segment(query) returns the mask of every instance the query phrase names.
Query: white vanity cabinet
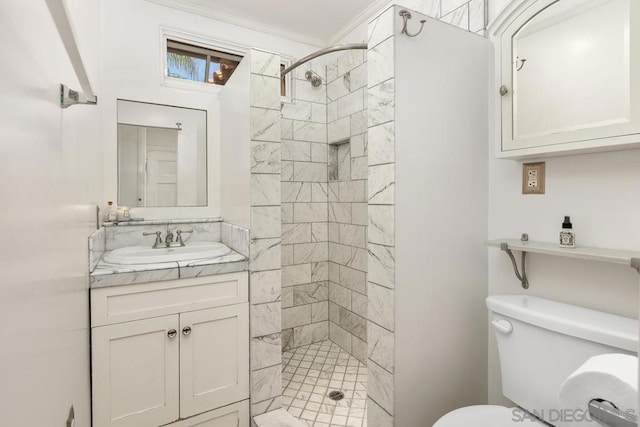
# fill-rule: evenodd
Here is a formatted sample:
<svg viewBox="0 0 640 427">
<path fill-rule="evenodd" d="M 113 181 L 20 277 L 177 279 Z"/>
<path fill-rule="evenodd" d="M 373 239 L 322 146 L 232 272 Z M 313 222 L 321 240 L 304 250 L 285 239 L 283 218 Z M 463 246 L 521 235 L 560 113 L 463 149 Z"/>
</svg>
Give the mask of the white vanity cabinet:
<svg viewBox="0 0 640 427">
<path fill-rule="evenodd" d="M 245 272 L 199 278 L 92 289 L 92 361 L 93 427 L 156 427 L 166 425 L 176 426 L 249 427 L 249 339 L 248 278 Z"/>
<path fill-rule="evenodd" d="M 640 146 L 640 2 L 633 0 L 515 0 L 509 4 L 490 27 L 489 32 L 496 49 L 495 82 L 491 90 L 495 114 L 496 158 L 525 158 L 635 148 Z"/>
</svg>

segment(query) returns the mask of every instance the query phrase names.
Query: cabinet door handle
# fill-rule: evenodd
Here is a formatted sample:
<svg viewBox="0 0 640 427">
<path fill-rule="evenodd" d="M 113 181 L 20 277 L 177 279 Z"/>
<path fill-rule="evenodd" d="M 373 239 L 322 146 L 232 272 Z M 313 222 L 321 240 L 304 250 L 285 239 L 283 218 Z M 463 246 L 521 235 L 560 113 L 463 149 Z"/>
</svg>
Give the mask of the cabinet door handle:
<svg viewBox="0 0 640 427">
<path fill-rule="evenodd" d="M 177 335 L 177 331 L 174 329 L 172 329 L 168 331 L 167 335 L 169 338 L 173 338 Z"/>
<path fill-rule="evenodd" d="M 184 327 L 182 331 L 183 335 L 187 336 L 188 335 L 191 333 L 191 327 L 187 326 L 185 327 Z"/>
<path fill-rule="evenodd" d="M 506 96 L 509 92 L 509 90 L 507 86 L 506 85 L 502 85 L 499 89 L 499 93 L 502 97 Z"/>
</svg>

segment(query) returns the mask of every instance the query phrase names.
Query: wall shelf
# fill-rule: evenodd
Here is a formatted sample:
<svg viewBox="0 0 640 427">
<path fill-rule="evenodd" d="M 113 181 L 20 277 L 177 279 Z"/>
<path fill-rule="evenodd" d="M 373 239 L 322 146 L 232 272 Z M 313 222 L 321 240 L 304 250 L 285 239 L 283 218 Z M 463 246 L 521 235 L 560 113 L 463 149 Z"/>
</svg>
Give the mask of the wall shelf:
<svg viewBox="0 0 640 427">
<path fill-rule="evenodd" d="M 499 248 L 507 253 L 512 261 L 515 273 L 525 289 L 528 288 L 528 283 L 525 264 L 526 258 L 526 253 L 533 253 L 570 258 L 625 265 L 629 266 L 640 273 L 640 251 L 634 251 L 586 247 L 577 247 L 573 249 L 560 248 L 556 243 L 525 241 L 514 239 L 497 239 L 484 242 L 486 246 Z M 522 273 L 521 275 L 514 257 L 512 251 L 518 251 L 522 252 Z"/>
</svg>

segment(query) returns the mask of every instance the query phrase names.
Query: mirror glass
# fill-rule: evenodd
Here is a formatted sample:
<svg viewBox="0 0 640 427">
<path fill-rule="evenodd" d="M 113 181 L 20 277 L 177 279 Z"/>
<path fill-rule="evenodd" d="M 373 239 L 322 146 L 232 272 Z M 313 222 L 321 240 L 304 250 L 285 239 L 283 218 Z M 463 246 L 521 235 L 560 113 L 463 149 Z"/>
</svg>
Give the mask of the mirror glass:
<svg viewBox="0 0 640 427">
<path fill-rule="evenodd" d="M 132 207 L 174 207 L 207 206 L 207 111 L 123 100 L 118 100 L 118 205 Z"/>
<path fill-rule="evenodd" d="M 629 42 L 630 0 L 561 0 L 551 4 L 524 24 L 514 35 L 512 40 L 513 110 L 513 139 L 524 138 L 628 122 L 630 118 L 630 51 Z"/>
</svg>

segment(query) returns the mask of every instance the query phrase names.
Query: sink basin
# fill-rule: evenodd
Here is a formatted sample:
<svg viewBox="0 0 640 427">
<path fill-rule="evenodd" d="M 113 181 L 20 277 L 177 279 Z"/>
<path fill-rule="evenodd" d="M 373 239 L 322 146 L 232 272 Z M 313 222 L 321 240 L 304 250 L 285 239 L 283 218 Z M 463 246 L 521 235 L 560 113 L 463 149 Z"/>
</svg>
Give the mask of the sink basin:
<svg viewBox="0 0 640 427">
<path fill-rule="evenodd" d="M 147 264 L 173 262 L 196 260 L 215 258 L 232 253 L 231 249 L 222 243 L 212 242 L 207 243 L 191 243 L 183 247 L 179 247 L 155 249 L 149 247 L 137 246 L 116 249 L 106 254 L 103 259 L 106 263 L 126 265 Z"/>
</svg>

